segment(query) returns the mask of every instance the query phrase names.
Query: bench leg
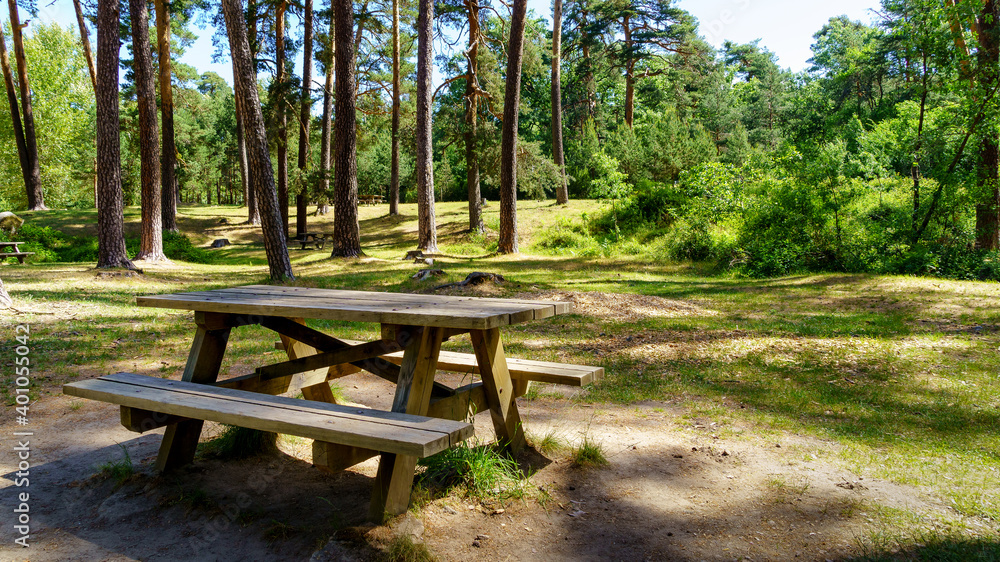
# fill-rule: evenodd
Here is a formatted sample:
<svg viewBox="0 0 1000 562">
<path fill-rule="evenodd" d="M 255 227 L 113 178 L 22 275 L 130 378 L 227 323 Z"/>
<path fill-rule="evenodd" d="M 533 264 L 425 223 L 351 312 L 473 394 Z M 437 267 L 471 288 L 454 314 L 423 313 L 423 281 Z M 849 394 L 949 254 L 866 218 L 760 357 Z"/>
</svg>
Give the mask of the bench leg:
<svg viewBox="0 0 1000 562">
<path fill-rule="evenodd" d="M 392 411 L 425 416 L 428 411 L 439 354 L 444 332 L 441 328 L 426 328 L 405 349 L 393 403 Z M 373 521 L 381 522 L 386 514 L 395 515 L 404 513 L 408 507 L 417 459 L 411 456 L 383 453 L 380 459 L 379 467 L 373 488 L 370 516 Z"/>
<path fill-rule="evenodd" d="M 197 383 L 212 383 L 217 379 L 231 330 L 230 328 L 210 330 L 203 324 L 199 324 L 182 380 Z M 157 459 L 156 469 L 161 472 L 169 471 L 189 463 L 193 460 L 203 424 L 203 420 L 189 420 L 167 426 Z"/>
<path fill-rule="evenodd" d="M 504 446 L 514 455 L 518 454 L 526 445 L 524 433 L 515 399 L 516 389 L 509 372 L 498 328 L 489 330 L 472 330 L 471 338 L 475 352 L 498 442 Z"/>
</svg>

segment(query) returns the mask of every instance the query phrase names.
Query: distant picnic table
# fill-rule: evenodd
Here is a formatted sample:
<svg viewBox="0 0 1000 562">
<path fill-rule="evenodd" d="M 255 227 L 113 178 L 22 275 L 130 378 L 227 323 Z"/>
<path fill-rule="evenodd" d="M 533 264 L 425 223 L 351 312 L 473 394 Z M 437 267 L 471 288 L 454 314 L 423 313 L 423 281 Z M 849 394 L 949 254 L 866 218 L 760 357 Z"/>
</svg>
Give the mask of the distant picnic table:
<svg viewBox="0 0 1000 562">
<path fill-rule="evenodd" d="M 19 244 L 23 244 L 25 242 L 0 242 L 0 258 L 16 257 L 21 265 L 24 263 L 24 258 L 30 255 L 34 255 L 34 252 L 24 252 L 19 249 Z"/>
<path fill-rule="evenodd" d="M 247 286 L 207 291 L 137 297 L 138 305 L 193 311 L 197 330 L 182 381 L 124 373 L 64 385 L 64 393 L 121 405 L 121 423 L 135 432 L 167 426 L 156 464 L 161 472 L 192 462 L 204 420 L 314 439 L 313 464 L 335 472 L 381 454 L 371 502 L 372 519 L 407 511 L 417 459 L 451 448 L 473 435 L 473 426 L 465 420 L 472 414 L 489 411 L 498 441 L 516 454 L 526 443 L 515 397 L 526 394 L 530 380 L 581 386 L 604 376 L 602 368 L 506 358 L 501 339 L 501 328 L 570 312 L 573 303 L 267 286 Z M 253 374 L 217 381 L 232 328 L 256 324 L 278 333 L 289 361 L 257 367 Z M 397 385 L 390 410 L 337 404 L 329 381 L 361 371 L 372 373 Z M 305 325 L 305 318 L 379 324 L 382 337 L 369 342 L 343 340 Z M 480 375 L 480 381 L 453 388 L 434 380 L 438 370 Z M 441 352 L 442 342 L 465 333 L 470 335 L 474 354 Z M 305 399 L 274 396 L 301 391 Z"/>
<path fill-rule="evenodd" d="M 377 194 L 373 195 L 359 195 L 358 202 L 359 200 L 359 204 L 370 205 L 380 204 L 384 202 L 384 196 Z"/>
</svg>

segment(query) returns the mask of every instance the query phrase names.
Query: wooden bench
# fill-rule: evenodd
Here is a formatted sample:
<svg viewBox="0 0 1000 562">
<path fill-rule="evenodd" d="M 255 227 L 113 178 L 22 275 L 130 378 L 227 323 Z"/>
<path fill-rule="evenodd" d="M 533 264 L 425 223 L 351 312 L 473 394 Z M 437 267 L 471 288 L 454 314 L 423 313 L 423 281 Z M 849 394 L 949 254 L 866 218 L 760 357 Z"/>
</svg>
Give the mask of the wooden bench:
<svg viewBox="0 0 1000 562">
<path fill-rule="evenodd" d="M 511 378 L 522 383 L 539 382 L 581 387 L 599 380 L 605 375 L 603 367 L 577 365 L 512 358 L 508 357 L 506 363 Z M 477 358 L 474 354 L 456 352 L 440 351 L 437 366 L 439 370 L 467 373 L 480 374 Z M 403 351 L 381 355 L 381 358 L 400 366 L 403 359 Z M 364 342 L 349 340 L 343 340 L 345 344 L 356 345 Z M 275 342 L 275 349 L 284 349 L 282 342 Z"/>
<path fill-rule="evenodd" d="M 324 233 L 317 234 L 315 233 L 308 233 L 295 240 L 301 245 L 301 249 L 304 250 L 309 246 L 311 246 L 318 250 L 322 250 L 329 235 Z"/>
<path fill-rule="evenodd" d="M 473 435 L 473 427 L 470 423 L 285 397 L 126 373 L 120 373 L 63 385 L 64 394 L 121 405 L 121 421 L 128 430 L 141 432 L 170 423 L 176 423 L 188 420 L 206 420 L 260 430 L 309 438 L 319 441 L 363 449 L 423 458 L 452 447 Z"/>
<path fill-rule="evenodd" d="M 31 255 L 34 255 L 34 252 L 26 252 L 20 251 L 18 245 L 24 242 L 0 242 L 0 259 L 3 259 L 13 257 L 17 258 L 20 264 L 24 264 L 24 258 Z"/>
<path fill-rule="evenodd" d="M 384 202 L 384 196 L 375 194 L 377 195 L 359 195 L 358 202 L 359 200 L 359 204 L 370 205 L 380 204 Z"/>
</svg>

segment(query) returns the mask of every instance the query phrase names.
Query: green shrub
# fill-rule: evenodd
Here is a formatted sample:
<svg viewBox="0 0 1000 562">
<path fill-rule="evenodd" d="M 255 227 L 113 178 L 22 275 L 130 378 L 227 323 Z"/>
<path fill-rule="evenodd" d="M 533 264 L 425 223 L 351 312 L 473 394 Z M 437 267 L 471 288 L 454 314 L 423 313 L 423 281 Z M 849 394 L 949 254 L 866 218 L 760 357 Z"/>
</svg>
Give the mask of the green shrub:
<svg viewBox="0 0 1000 562">
<path fill-rule="evenodd" d="M 187 236 L 182 234 L 170 232 L 163 232 L 163 247 L 165 255 L 169 258 L 175 260 L 180 260 L 195 263 L 207 264 L 215 262 L 215 256 L 210 252 L 202 248 L 195 247 Z"/>
</svg>

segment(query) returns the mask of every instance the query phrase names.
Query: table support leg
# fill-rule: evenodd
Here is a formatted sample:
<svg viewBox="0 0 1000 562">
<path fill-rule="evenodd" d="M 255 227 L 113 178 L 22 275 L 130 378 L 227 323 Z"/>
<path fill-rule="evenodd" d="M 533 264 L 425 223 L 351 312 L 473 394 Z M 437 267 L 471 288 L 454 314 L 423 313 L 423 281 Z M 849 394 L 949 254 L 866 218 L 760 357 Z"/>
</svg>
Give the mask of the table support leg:
<svg viewBox="0 0 1000 562">
<path fill-rule="evenodd" d="M 473 330 L 470 335 L 477 359 L 498 442 L 504 446 L 514 455 L 518 454 L 526 445 L 524 433 L 515 399 L 515 385 L 511 380 L 498 328 L 488 330 Z"/>
<path fill-rule="evenodd" d="M 309 400 L 320 401 L 334 404 L 338 403 L 331 390 L 330 383 L 324 379 L 324 382 L 310 386 L 301 389 L 305 399 Z M 318 352 L 315 348 L 311 346 L 293 339 L 285 335 L 281 335 L 281 339 L 288 357 L 292 360 L 317 354 Z M 291 319 L 300 324 L 305 324 L 305 320 L 301 318 Z M 318 370 L 328 374 L 330 368 L 325 368 Z M 303 373 L 303 376 L 307 376 L 311 373 Z"/>
<path fill-rule="evenodd" d="M 204 323 L 199 323 L 182 380 L 197 383 L 213 383 L 217 379 L 231 330 L 230 328 L 216 329 L 207 329 Z M 203 420 L 188 420 L 167 426 L 159 451 L 155 468 L 162 473 L 190 463 L 193 460 L 203 424 Z"/>
<path fill-rule="evenodd" d="M 425 328 L 419 337 L 406 346 L 395 393 L 392 411 L 425 416 L 429 408 L 431 395 L 441 344 L 444 338 L 444 331 L 439 328 Z M 408 507 L 417 457 L 384 453 L 380 457 L 379 467 L 373 488 L 370 516 L 373 520 L 381 522 L 386 514 L 395 515 L 404 513 Z"/>
</svg>

